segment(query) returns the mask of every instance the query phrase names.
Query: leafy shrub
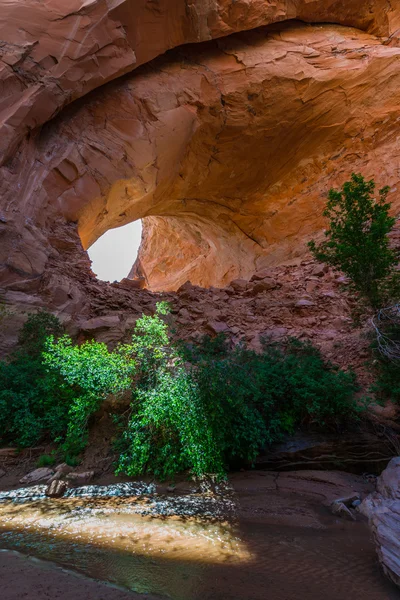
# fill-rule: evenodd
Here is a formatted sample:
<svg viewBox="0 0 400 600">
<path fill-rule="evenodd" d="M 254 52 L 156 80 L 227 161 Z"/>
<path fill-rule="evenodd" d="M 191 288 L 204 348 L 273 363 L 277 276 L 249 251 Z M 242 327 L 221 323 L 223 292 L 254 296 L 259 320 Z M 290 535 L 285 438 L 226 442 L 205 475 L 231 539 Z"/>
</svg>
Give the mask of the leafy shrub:
<svg viewBox="0 0 400 600">
<path fill-rule="evenodd" d="M 56 341 L 52 335 L 46 341 L 45 350 L 43 357 L 44 365 L 54 372 L 61 376 L 74 392 L 74 396 L 68 410 L 68 421 L 66 438 L 62 448 L 65 452 L 74 456 L 83 450 L 87 442 L 87 431 L 88 421 L 91 415 L 98 410 L 102 402 L 110 394 L 116 394 L 130 388 L 135 370 L 135 362 L 129 357 L 129 352 L 125 346 L 119 346 L 115 351 L 110 352 L 105 344 L 93 341 L 86 342 L 79 346 L 74 344 L 69 336 L 63 336 Z"/>
<path fill-rule="evenodd" d="M 206 338 L 197 346 L 177 345 L 171 341 L 167 323 L 168 305 L 159 302 L 155 316 L 144 316 L 138 320 L 130 343 L 109 351 L 105 344 L 89 341 L 77 347 L 68 336 L 60 335 L 59 323 L 42 314 L 30 317 L 21 334 L 21 347 L 10 362 L 0 364 L 0 423 L 3 441 L 13 440 L 23 447 L 33 444 L 43 437 L 59 441 L 67 464 L 77 464 L 77 456 L 86 446 L 89 419 L 108 395 L 132 389 L 132 399 L 128 413 L 118 417 L 120 431 L 117 443 L 119 454 L 116 471 L 132 476 L 151 474 L 162 479 L 188 469 L 198 477 L 211 472 L 222 477 L 229 465 L 254 461 L 260 447 L 299 427 L 339 427 L 348 420 L 356 417 L 358 408 L 352 399 L 357 388 L 354 374 L 340 371 L 324 361 L 319 352 L 309 344 L 291 340 L 280 346 L 266 342 L 260 354 L 241 346 L 231 348 L 224 338 Z M 39 459 L 45 464 L 49 457 Z"/>
<path fill-rule="evenodd" d="M 137 363 L 138 375 L 131 405 L 131 412 L 124 427 L 118 444 L 121 452 L 117 467 L 117 473 L 124 473 L 133 476 L 149 473 L 163 479 L 183 470 L 190 469 L 198 476 L 207 473 L 222 473 L 224 466 L 206 415 L 200 401 L 196 384 L 190 372 L 185 367 L 174 345 L 170 342 L 167 324 L 160 318 L 169 311 L 165 303 L 159 303 L 154 317 L 144 316 L 137 322 L 130 349 Z"/>
<path fill-rule="evenodd" d="M 40 312 L 30 316 L 21 331 L 19 338 L 19 348 L 11 357 L 9 361 L 0 361 L 0 441 L 4 443 L 12 443 L 22 447 L 33 446 L 46 436 L 52 439 L 57 439 L 64 432 L 68 418 L 68 407 L 73 398 L 73 390 L 64 384 L 62 377 L 56 373 L 48 373 L 42 362 L 42 352 L 48 335 L 59 336 L 63 329 L 57 318 L 47 312 Z"/>
<path fill-rule="evenodd" d="M 121 452 L 117 472 L 133 476 L 149 472 L 164 479 L 183 469 L 190 469 L 197 475 L 213 472 L 221 475 L 229 465 L 254 461 L 261 446 L 300 426 L 341 427 L 345 421 L 357 418 L 358 409 L 353 396 L 358 388 L 354 373 L 341 371 L 323 360 L 318 350 L 307 344 L 291 339 L 285 348 L 266 342 L 262 354 L 240 347 L 231 348 L 222 337 L 212 338 L 205 337 L 200 345 L 178 347 L 169 340 L 167 327 L 157 315 L 138 320 L 132 344 L 132 350 L 137 362 L 138 374 L 129 417 L 123 428 L 119 448 Z"/>
<path fill-rule="evenodd" d="M 389 215 L 391 204 L 387 202 L 388 186 L 380 190 L 378 199 L 374 199 L 375 185 L 374 180 L 366 181 L 362 175 L 353 173 L 350 180 L 344 184 L 341 190 L 330 190 L 324 216 L 330 220 L 329 228 L 325 233 L 327 240 L 318 245 L 312 240 L 308 245 L 315 258 L 341 270 L 349 277 L 356 291 L 375 308 L 381 305 L 383 301 L 389 297 L 397 296 L 399 292 L 399 279 L 394 270 L 398 260 L 397 252 L 390 248 L 388 235 L 395 225 L 395 219 Z"/>
<path fill-rule="evenodd" d="M 56 457 L 53 453 L 49 455 L 41 455 L 37 461 L 37 467 L 48 467 L 53 466 L 56 462 Z"/>
<path fill-rule="evenodd" d="M 299 427 L 339 427 L 357 416 L 358 408 L 354 401 L 354 395 L 358 388 L 354 373 L 341 371 L 324 361 L 319 351 L 310 344 L 291 339 L 284 345 L 276 345 L 265 339 L 262 352 L 258 353 L 240 346 L 231 349 L 221 337 L 211 341 L 206 337 L 198 347 L 186 348 L 185 357 L 194 364 L 193 376 L 198 385 L 201 400 L 218 446 L 221 450 L 226 464 L 233 464 L 236 460 L 254 461 L 260 447 L 271 441 L 279 439 L 284 432 L 292 432 Z"/>
</svg>

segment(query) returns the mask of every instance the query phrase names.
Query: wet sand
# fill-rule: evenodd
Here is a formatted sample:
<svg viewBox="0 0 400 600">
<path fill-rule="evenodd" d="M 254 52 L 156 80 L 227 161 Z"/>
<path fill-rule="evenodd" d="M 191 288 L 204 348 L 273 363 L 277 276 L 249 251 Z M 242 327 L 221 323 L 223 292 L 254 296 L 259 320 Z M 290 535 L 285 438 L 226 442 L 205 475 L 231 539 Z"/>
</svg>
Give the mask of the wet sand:
<svg viewBox="0 0 400 600">
<path fill-rule="evenodd" d="M 385 579 L 380 569 L 368 526 L 360 514 L 355 521 L 346 521 L 331 514 L 328 507 L 331 501 L 357 491 L 363 496 L 371 490 L 370 485 L 360 477 L 344 473 L 308 471 L 285 473 L 253 471 L 233 475 L 231 479 L 237 510 L 233 529 L 225 522 L 198 521 L 196 517 L 143 515 L 129 512 L 136 504 L 129 500 L 82 499 L 39 502 L 35 504 L 0 506 L 3 526 L 0 536 L 0 547 L 19 550 L 60 564 L 95 578 L 115 583 L 134 591 L 126 592 L 35 562 L 25 560 L 8 553 L 0 553 L 0 600 L 19 600 L 24 597 L 35 600 L 63 599 L 68 600 L 123 600 L 143 598 L 171 598 L 175 600 L 344 600 L 400 600 L 400 591 Z M 167 506 L 177 506 L 176 501 L 189 498 L 177 492 L 165 500 Z M 158 511 L 157 499 L 149 498 L 144 507 Z"/>
<path fill-rule="evenodd" d="M 13 552 L 0 551 L 0 599 L 5 600 L 20 600 L 25 598 L 29 600 L 140 600 L 159 600 L 159 597 L 149 595 L 143 596 L 127 590 L 123 591 L 102 582 L 92 580 L 86 577 L 65 570 L 52 564 L 30 558 Z"/>
</svg>

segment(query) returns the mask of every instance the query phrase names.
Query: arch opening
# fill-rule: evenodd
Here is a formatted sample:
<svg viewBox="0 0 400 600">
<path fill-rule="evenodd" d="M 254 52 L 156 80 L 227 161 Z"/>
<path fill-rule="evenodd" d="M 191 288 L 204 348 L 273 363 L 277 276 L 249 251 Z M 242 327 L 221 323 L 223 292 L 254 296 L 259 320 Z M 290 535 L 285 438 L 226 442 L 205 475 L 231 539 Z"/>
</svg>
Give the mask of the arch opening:
<svg viewBox="0 0 400 600">
<path fill-rule="evenodd" d="M 116 228 L 110 229 L 99 238 L 89 247 L 87 251 L 92 263 L 92 270 L 98 279 L 108 282 L 119 281 L 128 277 L 137 258 L 142 238 L 142 221 L 138 220 Z"/>
</svg>

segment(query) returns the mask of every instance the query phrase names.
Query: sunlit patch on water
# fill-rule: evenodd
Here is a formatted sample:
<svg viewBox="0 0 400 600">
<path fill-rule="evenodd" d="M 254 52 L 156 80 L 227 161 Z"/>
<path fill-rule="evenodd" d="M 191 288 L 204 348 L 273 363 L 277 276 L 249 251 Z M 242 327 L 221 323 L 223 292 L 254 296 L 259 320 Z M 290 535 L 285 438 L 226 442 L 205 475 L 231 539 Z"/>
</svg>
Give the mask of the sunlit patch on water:
<svg viewBox="0 0 400 600">
<path fill-rule="evenodd" d="M 50 500 L 44 496 L 44 485 L 1 495 L 0 500 L 0 547 L 19 551 L 141 593 L 150 593 L 177 600 L 300 600 L 336 600 L 349 597 L 356 600 L 399 600 L 399 593 L 385 581 L 377 566 L 376 556 L 366 525 L 362 523 L 339 521 L 327 512 L 325 527 L 317 528 L 274 525 L 262 521 L 263 510 L 275 510 L 280 517 L 291 504 L 286 506 L 284 496 L 270 500 L 265 492 L 260 492 L 263 500 L 255 503 L 254 518 L 236 523 L 234 497 L 227 489 L 225 494 L 158 495 L 144 484 L 119 484 L 115 486 L 88 486 L 75 490 L 66 498 Z M 301 502 L 298 507 L 299 515 L 306 509 Z"/>
<path fill-rule="evenodd" d="M 82 571 L 91 576 L 126 586 L 136 591 L 168 594 L 174 598 L 187 600 L 203 566 L 209 564 L 244 563 L 250 559 L 250 554 L 238 535 L 235 526 L 225 518 L 234 513 L 234 505 L 231 499 L 212 495 L 195 495 L 169 497 L 150 495 L 154 490 L 145 484 L 118 484 L 118 486 L 87 486 L 72 491 L 67 498 L 49 499 L 44 496 L 45 485 L 4 493 L 0 497 L 0 519 L 1 547 L 18 550 Z"/>
</svg>

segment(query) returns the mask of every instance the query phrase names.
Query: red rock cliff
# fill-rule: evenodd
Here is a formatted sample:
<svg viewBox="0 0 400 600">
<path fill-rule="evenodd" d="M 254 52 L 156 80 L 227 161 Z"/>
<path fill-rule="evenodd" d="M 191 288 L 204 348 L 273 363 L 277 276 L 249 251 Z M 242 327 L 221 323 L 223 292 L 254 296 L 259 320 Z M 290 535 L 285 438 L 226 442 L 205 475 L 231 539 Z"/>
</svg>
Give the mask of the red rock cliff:
<svg viewBox="0 0 400 600">
<path fill-rule="evenodd" d="M 0 118 L 2 166 L 0 170 L 0 271 L 3 301 L 15 307 L 45 304 L 63 313 L 80 314 L 86 307 L 84 277 L 91 277 L 89 263 L 75 233 L 75 222 L 85 249 L 108 229 L 143 217 L 145 225 L 144 242 L 139 255 L 140 269 L 152 289 L 174 289 L 188 279 L 199 285 L 224 285 L 236 277 L 249 277 L 254 271 L 303 256 L 307 239 L 323 229 L 322 208 L 327 189 L 344 181 L 354 169 L 391 186 L 394 209 L 399 210 L 398 188 L 400 169 L 397 137 L 400 100 L 400 51 L 396 29 L 400 26 L 400 8 L 384 0 L 338 2 L 323 0 L 273 1 L 250 0 L 244 1 L 153 2 L 121 0 L 74 2 L 28 0 L 24 2 L 3 2 L 0 8 Z M 165 56 L 150 60 L 172 48 Z"/>
</svg>

